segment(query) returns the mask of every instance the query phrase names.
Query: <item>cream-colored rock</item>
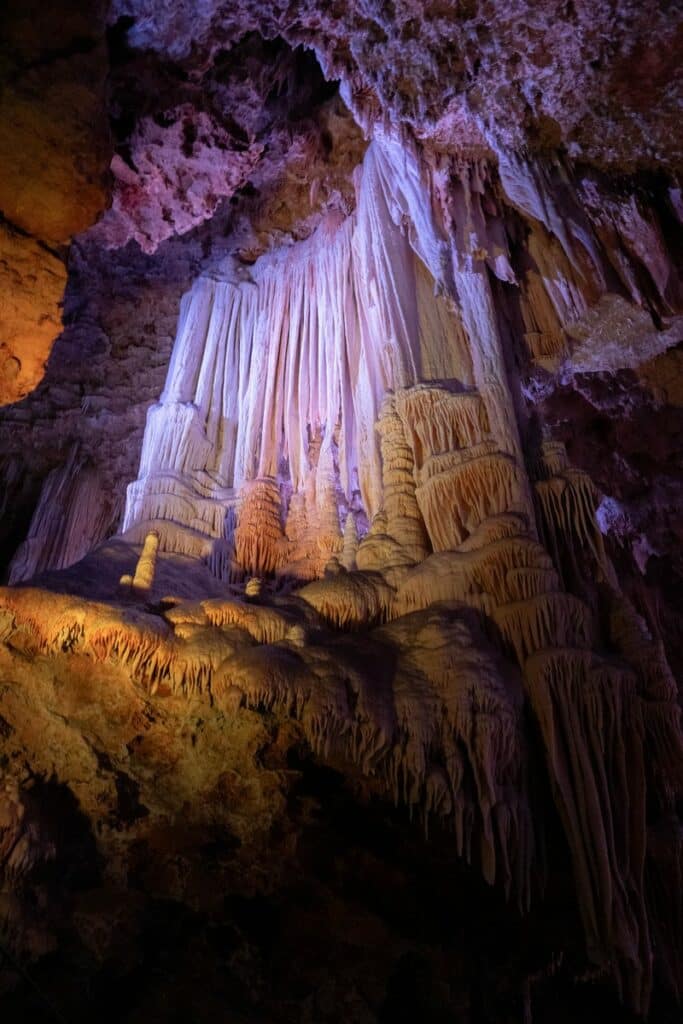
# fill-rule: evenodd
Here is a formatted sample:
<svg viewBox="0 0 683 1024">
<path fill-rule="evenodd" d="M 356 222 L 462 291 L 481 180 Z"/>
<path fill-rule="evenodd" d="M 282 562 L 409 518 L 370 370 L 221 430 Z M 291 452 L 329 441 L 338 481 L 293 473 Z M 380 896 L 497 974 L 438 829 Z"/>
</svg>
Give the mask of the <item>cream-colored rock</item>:
<svg viewBox="0 0 683 1024">
<path fill-rule="evenodd" d="M 420 562 L 428 552 L 428 543 L 425 528 L 416 498 L 414 451 L 408 443 L 405 426 L 396 409 L 399 398 L 390 395 L 385 398 L 376 427 L 381 439 L 383 502 L 386 519 L 386 531 L 405 551 L 406 556 L 414 562 Z"/>
<path fill-rule="evenodd" d="M 379 574 L 341 571 L 312 582 L 300 589 L 297 594 L 315 609 L 324 621 L 333 627 L 342 629 L 353 628 L 358 629 L 373 625 L 385 619 L 393 597 L 393 590 Z"/>
<path fill-rule="evenodd" d="M 348 513 L 346 518 L 344 527 L 341 563 L 349 572 L 356 568 L 356 557 L 358 549 L 358 536 L 355 519 L 352 513 Z"/>
<path fill-rule="evenodd" d="M 476 454 L 471 458 L 455 452 L 430 458 L 423 467 L 421 484 L 416 488 L 417 499 L 435 551 L 454 550 L 487 519 L 508 512 L 523 514 L 525 508 L 523 474 L 511 456 L 498 452 Z"/>
<path fill-rule="evenodd" d="M 142 551 L 136 566 L 132 582 L 133 590 L 139 594 L 148 594 L 153 588 L 157 554 L 159 546 L 159 536 L 156 531 L 152 531 L 146 535 Z"/>
</svg>

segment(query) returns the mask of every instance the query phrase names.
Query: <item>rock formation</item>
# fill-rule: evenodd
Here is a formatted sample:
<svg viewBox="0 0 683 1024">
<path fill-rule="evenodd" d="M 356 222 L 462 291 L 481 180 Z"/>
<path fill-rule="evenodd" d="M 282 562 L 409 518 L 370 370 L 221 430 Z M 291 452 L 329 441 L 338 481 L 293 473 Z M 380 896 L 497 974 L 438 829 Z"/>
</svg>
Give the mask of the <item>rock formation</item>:
<svg viewBox="0 0 683 1024">
<path fill-rule="evenodd" d="M 162 975 L 187 1019 L 295 1021 L 673 1019 L 683 991 L 682 829 L 683 743 L 676 673 L 683 669 L 680 358 L 683 323 L 677 22 L 658 4 L 467 3 L 233 4 L 115 0 L 84 15 L 67 3 L 52 45 L 27 11 L 12 10 L 0 68 L 10 147 L 0 159 L 0 549 L 7 582 L 0 590 L 0 987 L 15 1018 L 173 1020 Z M 112 977 L 132 982 L 136 997 L 106 1003 Z M 472 966 L 470 946 L 496 969 Z M 73 971 L 89 994 L 78 1007 Z M 322 963 L 328 934 L 334 968 Z"/>
</svg>

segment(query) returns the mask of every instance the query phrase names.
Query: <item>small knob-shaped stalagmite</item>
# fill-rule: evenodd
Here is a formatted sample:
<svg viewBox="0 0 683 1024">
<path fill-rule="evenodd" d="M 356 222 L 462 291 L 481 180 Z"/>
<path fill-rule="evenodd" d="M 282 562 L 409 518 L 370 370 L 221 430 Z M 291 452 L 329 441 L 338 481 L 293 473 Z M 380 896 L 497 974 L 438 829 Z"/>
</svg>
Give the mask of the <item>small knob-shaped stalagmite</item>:
<svg viewBox="0 0 683 1024">
<path fill-rule="evenodd" d="M 154 580 L 157 555 L 159 544 L 159 534 L 155 531 L 150 531 L 145 538 L 142 551 L 137 563 L 131 586 L 135 592 L 146 594 L 151 590 Z"/>
</svg>

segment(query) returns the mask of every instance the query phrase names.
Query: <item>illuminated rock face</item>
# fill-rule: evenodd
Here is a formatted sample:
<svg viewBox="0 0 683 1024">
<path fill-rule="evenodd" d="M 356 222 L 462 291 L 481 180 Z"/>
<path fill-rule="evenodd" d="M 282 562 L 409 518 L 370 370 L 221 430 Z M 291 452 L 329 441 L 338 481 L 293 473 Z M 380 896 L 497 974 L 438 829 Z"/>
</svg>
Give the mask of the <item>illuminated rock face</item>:
<svg viewBox="0 0 683 1024">
<path fill-rule="evenodd" d="M 26 589 L 3 595 L 9 641 L 23 630 L 48 658 L 66 647 L 98 663 L 115 660 L 152 696 L 209 697 L 227 715 L 245 708 L 292 716 L 319 759 L 344 762 L 379 781 L 385 792 L 454 830 L 456 851 L 528 910 L 540 868 L 523 712 L 528 705 L 541 738 L 550 789 L 571 856 L 588 957 L 611 974 L 625 1003 L 643 1013 L 650 1003 L 653 947 L 645 876 L 673 880 L 670 864 L 647 853 L 646 786 L 656 795 L 660 823 L 671 813 L 678 785 L 665 782 L 667 767 L 683 750 L 673 679 L 657 644 L 622 592 L 596 523 L 597 496 L 589 476 L 570 466 L 562 444 L 546 441 L 527 459 L 484 256 L 494 234 L 469 171 L 435 209 L 426 171 L 413 149 L 378 134 L 357 175 L 357 210 L 344 220 L 324 221 L 307 240 L 262 256 L 249 270 L 231 261 L 198 281 L 184 298 L 164 392 L 148 412 L 138 479 L 130 485 L 122 528 L 124 545 L 145 543 L 139 563 L 119 578 L 131 588 L 123 607 Z M 574 243 L 549 204 L 537 207 L 541 187 L 527 167 L 514 166 L 508 191 L 556 229 L 565 287 L 529 293 L 527 319 L 537 359 L 562 355 L 547 339 L 551 313 L 562 323 L 586 310 L 583 293 L 573 276 Z M 227 594 L 188 602 L 155 583 L 157 547 L 169 560 L 186 559 Z M 507 252 L 498 244 L 495 268 L 506 280 L 512 273 Z M 14 572 L 29 576 L 31 538 Z M 75 490 L 72 500 L 87 522 L 88 507 Z M 51 527 L 36 519 L 34 546 Z M 300 585 L 293 597 L 277 599 L 273 591 Z M 129 604 L 142 595 L 149 603 L 146 612 Z"/>
<path fill-rule="evenodd" d="M 116 149 L 111 208 L 72 248 L 67 324 L 44 384 L 0 419 L 2 512 L 14 525 L 9 587 L 0 592 L 0 664 L 12 685 L 0 687 L 0 733 L 8 741 L 7 780 L 0 793 L 0 902 L 13 950 L 37 958 L 55 948 L 65 897 L 50 880 L 73 856 L 53 806 L 75 838 L 92 894 L 80 891 L 67 930 L 80 949 L 129 971 L 97 902 L 111 900 L 136 935 L 144 933 L 138 886 L 182 907 L 211 928 L 233 927 L 231 900 L 255 896 L 273 910 L 292 878 L 306 877 L 309 822 L 295 822 L 296 766 L 337 773 L 358 791 L 343 806 L 386 809 L 392 801 L 437 834 L 422 845 L 417 879 L 428 873 L 433 848 L 455 876 L 464 864 L 536 927 L 540 921 L 541 964 L 513 966 L 514 985 L 525 992 L 525 1020 L 538 979 L 553 979 L 569 949 L 565 981 L 604 976 L 628 1009 L 644 1014 L 653 992 L 680 994 L 682 745 L 673 662 L 677 614 L 647 568 L 669 550 L 674 574 L 682 481 L 673 469 L 663 485 L 656 463 L 671 462 L 681 421 L 676 408 L 682 294 L 673 245 L 681 195 L 671 181 L 645 175 L 648 122 L 631 96 L 629 144 L 610 121 L 600 157 L 591 136 L 596 117 L 566 92 L 573 68 L 590 57 L 594 84 L 604 79 L 605 13 L 569 4 L 551 25 L 542 10 L 520 46 L 525 3 L 494 11 L 463 3 L 449 22 L 438 4 L 411 28 L 414 5 L 348 5 L 339 16 L 286 2 L 261 11 L 258 4 L 112 4 L 109 53 Z M 39 344 L 20 287 L 35 265 L 35 309 L 55 305 L 64 279 L 61 260 L 43 245 L 20 235 L 20 219 L 4 230 L 10 248 L 0 267 L 17 280 L 16 300 L 2 308 L 0 401 L 30 388 L 48 348 L 56 320 L 43 320 Z M 300 1019 L 402 1019 L 375 991 L 362 1007 L 322 997 Z M 654 468 L 641 487 L 662 498 L 650 521 L 640 491 L 643 447 L 655 447 Z M 582 926 L 582 944 L 547 923 L 556 901 Z M 327 76 L 339 73 L 347 110 L 310 56 L 291 51 L 294 41 L 313 45 Z M 255 960 L 249 942 L 237 943 L 230 983 Z M 603 410 L 615 450 L 591 434 L 591 410 Z M 391 930 L 384 916 L 369 927 L 367 948 L 382 949 Z M 22 331 L 35 342 L 32 369 L 14 355 Z M 283 1019 L 266 997 L 250 994 L 249 1010 Z M 98 190 L 84 190 L 81 228 L 93 220 Z M 245 988 L 268 988 L 267 969 L 250 966 Z M 524 51 L 507 66 L 490 34 Z M 326 913 L 302 948 L 325 945 Z M 371 889 L 393 904 L 391 874 Z M 654 95 L 669 64 L 663 59 L 651 76 Z M 214 963 L 204 941 L 192 965 Z M 67 206 L 58 240 L 75 231 Z M 496 910 L 495 930 L 513 911 Z"/>
<path fill-rule="evenodd" d="M 154 522 L 167 549 L 187 552 L 187 545 L 224 543 L 227 520 L 237 514 L 237 546 L 243 545 L 241 519 L 249 513 L 250 528 L 260 545 L 272 545 L 244 568 L 269 571 L 309 558 L 310 567 L 299 566 L 299 574 L 318 576 L 325 563 L 295 531 L 314 528 L 317 548 L 331 556 L 341 545 L 340 500 L 348 507 L 355 501 L 370 520 L 383 505 L 382 463 L 376 425 L 386 391 L 413 385 L 426 375 L 472 384 L 471 361 L 456 308 L 437 293 L 437 281 L 426 291 L 427 269 L 417 261 L 426 252 L 436 270 L 443 245 L 437 238 L 414 160 L 406 153 L 401 167 L 396 149 L 377 143 L 369 148 L 359 177 L 357 212 L 341 223 L 323 223 L 307 241 L 263 257 L 248 271 L 228 266 L 223 277 L 201 278 L 183 300 L 175 346 L 162 399 L 149 411 L 138 480 L 129 487 L 123 530 L 136 536 Z M 288 487 L 294 506 L 304 503 L 303 525 L 290 524 L 289 545 L 276 526 L 264 526 L 272 504 L 274 523 L 280 516 L 277 499 L 262 504 L 264 533 L 260 536 L 258 515 L 248 512 L 259 480 L 261 488 Z M 399 219 L 411 216 L 420 232 L 414 251 Z"/>
</svg>

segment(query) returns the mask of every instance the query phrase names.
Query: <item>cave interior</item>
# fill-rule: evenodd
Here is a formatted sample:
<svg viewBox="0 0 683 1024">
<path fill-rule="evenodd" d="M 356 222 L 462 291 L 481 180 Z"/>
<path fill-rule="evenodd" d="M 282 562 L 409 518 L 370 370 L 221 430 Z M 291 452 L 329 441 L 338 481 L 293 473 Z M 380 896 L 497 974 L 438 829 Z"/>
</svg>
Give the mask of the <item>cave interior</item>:
<svg viewBox="0 0 683 1024">
<path fill-rule="evenodd" d="M 2 1021 L 230 1024 L 553 1024 L 679 1020 L 683 983 L 683 601 L 683 16 L 666 0 L 348 0 L 162 0 L 9 0 L 0 17 L 0 949 Z"/>
</svg>

